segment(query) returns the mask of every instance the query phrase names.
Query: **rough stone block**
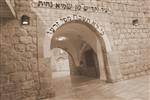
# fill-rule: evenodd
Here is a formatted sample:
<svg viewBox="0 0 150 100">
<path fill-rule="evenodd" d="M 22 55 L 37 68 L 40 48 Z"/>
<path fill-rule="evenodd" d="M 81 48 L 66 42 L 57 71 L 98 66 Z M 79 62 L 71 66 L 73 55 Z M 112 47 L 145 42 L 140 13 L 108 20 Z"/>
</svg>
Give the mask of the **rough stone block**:
<svg viewBox="0 0 150 100">
<path fill-rule="evenodd" d="M 135 76 L 134 72 L 133 74 L 131 74 L 130 73 L 129 78 L 134 78 Z"/>
<path fill-rule="evenodd" d="M 8 82 L 8 75 L 0 75 L 0 84 L 7 84 Z"/>
<path fill-rule="evenodd" d="M 0 74 L 7 74 L 15 72 L 14 66 L 10 65 L 0 65 Z"/>
<path fill-rule="evenodd" d="M 24 52 L 25 50 L 25 45 L 23 44 L 16 44 L 15 46 L 15 50 L 20 52 Z"/>
<path fill-rule="evenodd" d="M 17 90 L 19 91 L 15 91 L 9 94 L 9 96 L 11 99 L 12 100 L 22 100 L 21 90 Z"/>
<path fill-rule="evenodd" d="M 37 100 L 37 97 L 35 96 L 31 96 L 33 97 L 28 97 L 24 99 L 21 100 Z"/>
<path fill-rule="evenodd" d="M 26 80 L 32 80 L 33 78 L 33 72 L 26 72 Z"/>
<path fill-rule="evenodd" d="M 12 100 L 10 99 L 8 94 L 1 94 L 0 96 L 0 100 Z"/>
<path fill-rule="evenodd" d="M 11 82 L 22 82 L 26 80 L 26 77 L 25 72 L 18 72 L 10 74 L 10 76 L 9 77 Z"/>
<path fill-rule="evenodd" d="M 125 80 L 129 79 L 128 75 L 124 76 L 123 77 L 124 81 Z"/>
<path fill-rule="evenodd" d="M 36 82 L 39 81 L 39 73 L 38 72 L 34 72 L 33 74 L 33 78 Z"/>
<path fill-rule="evenodd" d="M 27 51 L 31 51 L 32 52 L 37 50 L 37 48 L 35 44 L 30 44 L 28 45 L 27 45 L 26 49 Z"/>
<path fill-rule="evenodd" d="M 27 59 L 32 59 L 33 57 L 33 52 L 26 52 L 22 54 L 23 57 Z"/>
<path fill-rule="evenodd" d="M 32 43 L 32 37 L 28 36 L 21 36 L 20 38 L 20 42 L 24 44 L 28 44 Z"/>
<path fill-rule="evenodd" d="M 36 90 L 31 88 L 32 89 L 28 89 L 22 90 L 22 98 L 27 99 L 25 98 L 33 97 L 37 95 L 37 91 Z"/>
<path fill-rule="evenodd" d="M 26 30 L 21 28 L 16 28 L 16 36 L 20 37 L 21 36 L 26 36 L 28 34 Z"/>
<path fill-rule="evenodd" d="M 32 89 L 33 88 L 35 84 L 34 85 L 34 80 L 30 80 L 32 81 L 27 81 L 22 83 L 22 89 Z"/>
<path fill-rule="evenodd" d="M 13 83 L 7 83 L 9 84 L 5 84 L 3 88 L 3 93 L 7 93 L 16 91 L 18 88 L 16 88 L 20 86 L 20 85 Z"/>
</svg>

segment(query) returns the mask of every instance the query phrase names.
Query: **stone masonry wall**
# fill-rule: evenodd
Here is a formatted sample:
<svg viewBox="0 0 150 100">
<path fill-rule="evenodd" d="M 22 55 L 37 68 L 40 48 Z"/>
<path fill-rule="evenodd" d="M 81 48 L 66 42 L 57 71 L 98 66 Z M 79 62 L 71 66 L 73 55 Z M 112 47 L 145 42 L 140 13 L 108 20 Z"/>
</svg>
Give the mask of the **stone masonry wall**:
<svg viewBox="0 0 150 100">
<path fill-rule="evenodd" d="M 108 37 L 112 47 L 112 51 L 111 55 L 115 56 L 112 58 L 112 56 L 109 57 L 109 61 L 110 59 L 112 64 L 111 66 L 119 66 L 122 76 L 123 79 L 127 79 L 132 78 L 138 76 L 144 75 L 149 73 L 149 69 L 150 65 L 149 62 L 150 56 L 150 45 L 149 28 L 148 23 L 145 17 L 149 15 L 147 14 L 146 14 L 148 6 L 145 5 L 144 1 L 136 0 L 87 0 L 79 1 L 73 0 L 75 1 L 69 1 L 71 2 L 81 4 L 87 4 L 90 2 L 91 6 L 96 4 L 100 7 L 108 8 L 110 10 L 110 14 L 109 12 L 98 13 L 90 12 L 90 13 L 79 11 L 62 10 L 38 8 L 35 8 L 35 12 L 37 12 L 38 16 L 38 27 L 41 28 L 39 31 L 44 34 L 49 27 L 55 23 L 58 19 L 67 15 L 77 14 L 87 16 L 90 18 L 95 19 L 98 23 L 104 27 L 105 33 Z M 137 27 L 132 24 L 132 21 L 137 19 L 139 23 L 138 23 Z M 116 58 L 118 62 L 113 62 L 113 58 Z"/>
<path fill-rule="evenodd" d="M 38 87 L 37 87 L 39 82 L 38 81 L 37 61 L 37 55 L 36 36 L 35 29 L 36 29 L 35 25 L 31 25 L 33 24 L 32 22 L 30 26 L 26 26 L 24 27 L 20 26 L 20 21 L 19 21 L 15 19 L 1 19 L 0 24 L 1 24 L 1 28 L 0 35 L 1 35 L 0 40 L 0 66 L 0 99 L 3 100 L 24 100 L 25 98 L 29 98 L 33 100 L 36 99 L 36 95 L 39 93 L 37 91 Z"/>
<path fill-rule="evenodd" d="M 17 19 L 0 19 L 0 100 L 35 100 L 48 97 L 53 96 L 51 73 L 50 63 L 50 58 L 45 58 L 41 56 L 41 49 L 43 45 L 43 41 L 44 39 L 43 35 L 50 26 L 60 18 L 67 15 L 76 14 L 80 14 L 95 19 L 98 23 L 104 27 L 112 46 L 112 50 L 116 52 L 116 56 L 119 56 L 119 66 L 121 70 L 122 76 L 123 79 L 127 79 L 142 75 L 149 74 L 150 70 L 150 17 L 149 2 L 145 0 L 144 1 L 140 0 L 87 0 L 79 1 L 73 0 L 73 2 L 92 4 L 98 3 L 96 4 L 100 6 L 109 8 L 112 11 L 109 15 L 105 13 L 91 13 L 76 11 L 48 9 L 38 8 L 33 9 L 30 4 L 30 0 L 15 0 L 16 5 Z M 20 18 L 24 13 L 30 17 L 30 25 L 26 26 L 22 26 L 20 23 Z M 137 18 L 139 22 L 137 26 L 132 25 L 132 21 Z"/>
<path fill-rule="evenodd" d="M 40 59 L 38 58 L 37 37 L 37 17 L 30 7 L 30 0 L 15 0 L 16 6 L 15 10 L 17 15 L 17 19 L 13 19 L 1 18 L 0 21 L 0 100 L 35 100 L 51 96 L 53 92 L 51 89 L 52 89 L 51 84 L 51 77 L 50 60 L 48 59 Z M 30 25 L 21 25 L 21 16 L 25 14 L 30 17 Z M 47 76 L 49 78 L 45 79 L 46 75 Z M 45 75 L 45 71 L 47 71 L 47 72 Z"/>
<path fill-rule="evenodd" d="M 119 59 L 121 71 L 122 74 L 124 79 L 126 79 L 144 75 L 149 73 L 150 71 L 150 33 L 148 23 L 146 16 L 146 13 L 148 13 L 148 10 L 145 9 L 146 5 L 143 1 L 137 0 L 117 0 L 117 2 L 111 2 L 109 6 L 110 6 L 112 11 L 111 22 L 112 32 L 113 40 L 113 44 L 114 50 L 116 50 L 119 54 Z M 132 21 L 138 19 L 138 25 L 136 26 L 133 25 Z M 109 2 L 106 2 L 106 6 L 107 4 Z"/>
</svg>

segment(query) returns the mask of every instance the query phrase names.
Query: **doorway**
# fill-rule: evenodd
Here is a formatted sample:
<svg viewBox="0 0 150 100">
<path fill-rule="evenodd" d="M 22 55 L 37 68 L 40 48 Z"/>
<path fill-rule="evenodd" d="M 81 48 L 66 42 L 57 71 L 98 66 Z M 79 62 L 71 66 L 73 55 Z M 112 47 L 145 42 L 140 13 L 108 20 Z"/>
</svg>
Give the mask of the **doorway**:
<svg viewBox="0 0 150 100">
<path fill-rule="evenodd" d="M 73 61 L 71 66 L 73 66 L 74 68 L 69 69 L 72 71 L 69 73 L 74 74 L 85 75 L 87 76 L 96 77 L 100 79 L 101 80 L 107 80 L 106 77 L 106 73 L 105 64 L 103 64 L 107 61 L 104 62 L 105 57 L 104 56 L 106 52 L 104 46 L 105 46 L 103 41 L 104 40 L 97 36 L 97 31 L 93 31 L 95 30 L 93 28 L 88 26 L 84 23 L 78 22 L 74 21 L 76 22 L 70 22 L 63 25 L 59 28 L 57 30 L 52 36 L 51 43 L 51 49 L 56 48 L 60 48 L 67 52 L 72 59 L 71 60 Z M 72 69 L 76 69 L 74 70 L 72 70 Z"/>
<path fill-rule="evenodd" d="M 52 75 L 53 81 L 53 85 L 56 95 L 57 96 L 61 96 L 65 94 L 67 94 L 73 89 L 81 87 L 90 82 L 94 80 L 99 80 L 99 75 L 98 62 L 96 53 L 90 48 L 86 46 L 86 47 L 81 55 L 82 56 L 80 60 L 80 66 L 75 66 L 74 62 L 70 54 L 65 51 L 62 49 L 58 48 L 54 48 L 53 51 L 53 61 L 52 59 L 53 64 L 51 65 L 53 65 L 52 69 L 53 69 Z"/>
<path fill-rule="evenodd" d="M 99 37 L 95 34 L 98 34 L 92 29 L 91 28 L 93 27 L 88 27 L 85 23 L 77 22 L 71 22 L 65 24 L 59 28 L 58 28 L 56 32 L 54 32 L 52 37 L 51 38 L 51 47 L 52 51 L 56 49 L 57 48 L 59 48 L 65 52 L 68 56 L 69 74 L 65 76 L 59 73 L 59 78 L 53 77 L 54 78 L 53 81 L 56 93 L 56 95 L 60 95 L 66 92 L 66 93 L 69 92 L 72 87 L 80 86 L 85 83 L 87 83 L 93 80 L 100 80 L 102 79 L 101 76 L 105 76 L 105 71 L 103 57 L 102 45 L 101 45 Z M 62 58 L 60 56 L 59 59 L 56 59 L 60 62 L 64 62 Z M 52 59 L 55 58 L 56 55 L 54 55 L 53 54 Z M 54 66 L 57 66 L 58 62 L 57 64 L 56 62 Z M 62 66 L 64 65 L 62 64 L 58 64 Z M 56 91 L 59 90 L 58 92 Z"/>
</svg>

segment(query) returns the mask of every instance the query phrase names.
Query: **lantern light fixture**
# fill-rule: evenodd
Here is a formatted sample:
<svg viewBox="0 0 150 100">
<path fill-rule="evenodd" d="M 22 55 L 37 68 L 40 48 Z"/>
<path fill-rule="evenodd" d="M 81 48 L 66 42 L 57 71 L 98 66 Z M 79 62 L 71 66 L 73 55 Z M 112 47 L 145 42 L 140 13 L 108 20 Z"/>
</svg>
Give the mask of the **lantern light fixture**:
<svg viewBox="0 0 150 100">
<path fill-rule="evenodd" d="M 27 15 L 23 15 L 21 18 L 21 24 L 24 25 L 29 25 L 30 23 L 30 19 Z"/>
</svg>

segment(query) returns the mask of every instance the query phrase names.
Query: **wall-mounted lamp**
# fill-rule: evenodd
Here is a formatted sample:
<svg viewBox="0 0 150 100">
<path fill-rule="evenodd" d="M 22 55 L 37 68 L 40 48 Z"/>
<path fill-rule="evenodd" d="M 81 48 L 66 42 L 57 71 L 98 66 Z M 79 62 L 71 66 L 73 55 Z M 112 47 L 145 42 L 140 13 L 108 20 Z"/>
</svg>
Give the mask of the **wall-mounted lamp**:
<svg viewBox="0 0 150 100">
<path fill-rule="evenodd" d="M 21 18 L 21 24 L 24 25 L 29 25 L 30 23 L 30 19 L 27 15 L 23 15 Z"/>
<path fill-rule="evenodd" d="M 137 26 L 139 23 L 138 19 L 136 19 L 132 21 L 132 24 L 135 26 Z"/>
</svg>

